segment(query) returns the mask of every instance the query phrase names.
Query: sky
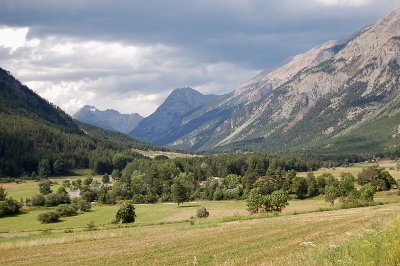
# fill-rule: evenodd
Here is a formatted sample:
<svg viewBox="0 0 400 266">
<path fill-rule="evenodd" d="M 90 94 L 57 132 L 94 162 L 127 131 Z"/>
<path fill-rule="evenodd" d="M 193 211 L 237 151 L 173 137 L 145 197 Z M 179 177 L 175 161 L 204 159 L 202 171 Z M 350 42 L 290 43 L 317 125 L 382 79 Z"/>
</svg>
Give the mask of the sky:
<svg viewBox="0 0 400 266">
<path fill-rule="evenodd" d="M 381 17 L 400 7 L 400 0 L 185 0 L 149 0 L 143 1 L 129 0 L 71 0 L 65 1 L 43 0 L 0 0 L 0 67 L 9 71 L 18 79 L 40 95 L 72 115 L 85 104 L 93 105 L 102 110 L 111 108 L 124 113 L 139 113 L 144 116 L 151 114 L 175 88 L 191 87 L 205 94 L 222 94 L 229 93 L 262 71 L 277 65 L 294 55 L 302 53 L 323 42 L 334 39 L 342 39 L 373 23 Z"/>
</svg>

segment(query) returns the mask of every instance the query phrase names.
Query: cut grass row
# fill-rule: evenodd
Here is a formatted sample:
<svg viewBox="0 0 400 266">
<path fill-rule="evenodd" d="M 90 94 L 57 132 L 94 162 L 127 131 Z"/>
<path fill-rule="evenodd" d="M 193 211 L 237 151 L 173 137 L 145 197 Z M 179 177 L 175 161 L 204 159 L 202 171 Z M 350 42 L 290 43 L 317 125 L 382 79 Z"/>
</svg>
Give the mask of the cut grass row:
<svg viewBox="0 0 400 266">
<path fill-rule="evenodd" d="M 167 265 L 198 264 L 202 265 L 219 264 L 237 265 L 248 264 L 271 264 L 275 265 L 302 264 L 298 261 L 311 253 L 310 247 L 301 246 L 301 242 L 313 242 L 317 247 L 341 244 L 349 238 L 359 234 L 379 224 L 384 225 L 389 224 L 400 210 L 400 204 L 389 204 L 380 206 L 285 216 L 270 218 L 231 222 L 210 222 L 206 220 L 201 220 L 193 226 L 188 223 L 179 223 L 138 227 L 112 229 L 92 232 L 79 232 L 68 234 L 40 235 L 40 239 L 30 240 L 29 248 L 23 245 L 15 247 L 0 247 L 0 261 L 1 265 L 18 264 L 39 264 L 43 265 L 66 264 L 120 265 L 124 264 L 143 265 L 156 264 Z"/>
</svg>

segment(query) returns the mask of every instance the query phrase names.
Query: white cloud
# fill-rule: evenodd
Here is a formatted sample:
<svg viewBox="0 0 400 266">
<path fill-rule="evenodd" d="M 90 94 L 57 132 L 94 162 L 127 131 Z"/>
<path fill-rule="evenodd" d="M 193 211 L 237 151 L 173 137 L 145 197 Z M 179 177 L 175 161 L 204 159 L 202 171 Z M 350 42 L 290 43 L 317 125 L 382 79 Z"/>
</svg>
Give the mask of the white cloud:
<svg viewBox="0 0 400 266">
<path fill-rule="evenodd" d="M 369 4 L 372 1 L 370 0 L 314 0 L 317 2 L 324 5 L 333 6 L 361 6 Z"/>
<path fill-rule="evenodd" d="M 81 107 L 86 104 L 94 105 L 101 109 L 112 108 L 124 113 L 138 112 L 146 116 L 152 113 L 174 88 L 190 86 L 204 93 L 222 94 L 229 92 L 259 72 L 245 67 L 223 62 L 209 63 L 200 62 L 195 55 L 180 49 L 160 44 L 142 46 L 126 45 L 118 42 L 94 41 L 85 41 L 52 35 L 33 41 L 27 40 L 30 28 L 13 28 L 1 27 L 0 34 L 10 33 L 13 37 L 0 39 L 0 56 L 3 47 L 8 55 L 0 59 L 2 63 L 1 67 L 6 69 L 40 95 L 59 106 L 69 114 L 73 114 Z"/>
<path fill-rule="evenodd" d="M 18 28 L 6 27 L 0 27 L 0 46 L 7 48 L 11 48 L 11 52 L 13 52 L 17 49 L 21 47 L 31 47 L 36 45 L 40 42 L 36 39 L 32 40 L 27 40 L 27 34 L 29 30 L 29 28 L 25 27 Z"/>
</svg>

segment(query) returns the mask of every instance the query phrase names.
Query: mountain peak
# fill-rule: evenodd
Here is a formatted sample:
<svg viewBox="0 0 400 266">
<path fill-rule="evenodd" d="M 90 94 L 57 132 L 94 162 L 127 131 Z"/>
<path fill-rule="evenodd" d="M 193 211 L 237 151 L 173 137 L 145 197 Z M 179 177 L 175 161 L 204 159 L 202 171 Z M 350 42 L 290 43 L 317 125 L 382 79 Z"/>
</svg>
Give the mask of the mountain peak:
<svg viewBox="0 0 400 266">
<path fill-rule="evenodd" d="M 144 118 L 137 113 L 131 114 L 123 114 L 113 109 L 108 109 L 104 111 L 100 111 L 94 106 L 86 105 L 80 109 L 73 117 L 78 120 L 95 126 L 110 130 L 117 131 L 124 133 L 128 133 L 137 126 L 139 122 Z"/>
<path fill-rule="evenodd" d="M 168 135 L 169 134 L 168 129 L 174 128 L 174 130 L 179 130 L 184 118 L 189 114 L 204 105 L 215 101 L 220 96 L 210 95 L 205 95 L 191 88 L 188 87 L 184 88 L 180 88 L 173 90 L 167 98 L 152 115 L 142 120 L 137 127 L 131 132 L 128 134 L 135 136 L 139 139 L 150 141 L 164 145 L 169 142 Z"/>
</svg>

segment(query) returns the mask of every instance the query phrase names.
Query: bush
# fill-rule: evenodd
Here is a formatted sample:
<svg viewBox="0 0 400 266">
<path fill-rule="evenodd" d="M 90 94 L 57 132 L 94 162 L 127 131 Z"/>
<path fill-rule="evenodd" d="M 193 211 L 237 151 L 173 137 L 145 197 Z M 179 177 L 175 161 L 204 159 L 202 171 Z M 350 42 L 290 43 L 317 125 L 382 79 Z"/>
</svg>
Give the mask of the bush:
<svg viewBox="0 0 400 266">
<path fill-rule="evenodd" d="M 68 194 L 50 194 L 46 197 L 45 202 L 45 206 L 49 207 L 61 205 L 59 204 L 68 204 L 71 202 L 69 197 Z"/>
<path fill-rule="evenodd" d="M 131 201 L 127 201 L 123 203 L 119 209 L 116 214 L 115 221 L 114 219 L 113 223 L 120 223 L 118 222 L 127 223 L 133 223 L 135 220 L 136 215 L 134 206 Z"/>
<path fill-rule="evenodd" d="M 235 188 L 231 189 L 226 189 L 224 192 L 224 199 L 239 199 L 240 197 L 240 189 L 238 188 Z"/>
<path fill-rule="evenodd" d="M 8 198 L 3 201 L 0 201 L 0 217 L 6 216 L 7 215 L 19 213 L 21 206 L 19 202 L 11 198 Z"/>
<path fill-rule="evenodd" d="M 247 210 L 252 213 L 258 213 L 264 202 L 263 196 L 260 193 L 258 188 L 253 188 L 249 193 L 247 199 Z"/>
<path fill-rule="evenodd" d="M 147 203 L 156 203 L 158 199 L 157 196 L 156 196 L 153 194 L 148 194 L 144 196 L 144 202 Z"/>
<path fill-rule="evenodd" d="M 302 199 L 304 199 L 308 191 L 308 188 L 306 179 L 303 177 L 297 176 L 293 178 L 291 188 L 291 192 L 295 194 L 296 194 L 297 198 Z"/>
<path fill-rule="evenodd" d="M 57 190 L 57 194 L 68 194 L 64 186 L 60 186 Z"/>
<path fill-rule="evenodd" d="M 93 202 L 97 200 L 98 199 L 98 195 L 97 195 L 96 191 L 90 189 L 88 190 L 87 190 L 81 194 L 81 198 L 87 201 L 88 202 Z"/>
<path fill-rule="evenodd" d="M 5 190 L 5 187 L 4 189 L 1 185 L 0 188 L 0 201 L 4 201 L 6 200 L 7 194 Z"/>
<path fill-rule="evenodd" d="M 87 229 L 88 231 L 92 231 L 96 230 L 96 227 L 93 221 L 91 221 L 91 222 L 87 224 Z"/>
<path fill-rule="evenodd" d="M 61 204 L 56 208 L 56 212 L 60 214 L 61 217 L 67 217 L 76 215 L 77 213 L 78 208 L 75 205 L 71 204 Z"/>
<path fill-rule="evenodd" d="M 140 204 L 145 203 L 145 199 L 144 195 L 140 194 L 137 194 L 132 197 L 132 202 L 136 204 Z"/>
<path fill-rule="evenodd" d="M 46 200 L 44 196 L 40 194 L 36 195 L 35 194 L 32 198 L 31 202 L 32 206 L 45 206 L 45 204 Z"/>
<path fill-rule="evenodd" d="M 339 189 L 338 185 L 327 185 L 325 189 L 325 199 L 326 201 L 331 203 L 331 205 L 335 205 L 334 204 L 335 199 L 339 197 L 341 193 L 340 189 Z"/>
<path fill-rule="evenodd" d="M 200 207 L 197 211 L 197 217 L 200 218 L 207 218 L 209 215 L 209 211 L 208 213 L 207 209 L 204 206 Z"/>
<path fill-rule="evenodd" d="M 280 212 L 287 204 L 288 206 L 288 197 L 287 193 L 282 190 L 280 190 L 272 192 L 271 197 L 271 204 L 273 207 L 275 211 L 279 211 Z"/>
<path fill-rule="evenodd" d="M 362 186 L 360 189 L 360 193 L 361 199 L 368 202 L 372 202 L 374 197 L 376 190 L 374 186 L 370 184 L 369 184 Z"/>
<path fill-rule="evenodd" d="M 49 180 L 43 180 L 38 183 L 39 188 L 39 192 L 43 195 L 47 195 L 51 193 L 52 193 L 51 186 L 52 182 Z"/>
<path fill-rule="evenodd" d="M 74 199 L 72 203 L 73 204 L 77 207 L 80 211 L 87 212 L 91 209 L 91 204 L 85 200 L 83 199 Z"/>
<path fill-rule="evenodd" d="M 110 179 L 108 174 L 106 173 L 105 173 L 102 178 L 102 182 L 105 184 L 106 184 L 110 183 Z"/>
<path fill-rule="evenodd" d="M 363 168 L 361 173 L 358 174 L 358 178 L 357 181 L 360 185 L 364 185 L 370 183 L 375 187 L 377 191 L 388 190 L 394 186 L 396 185 L 396 183 L 394 179 L 389 173 L 390 172 L 385 171 L 384 168 L 379 168 L 378 164 L 365 168 Z"/>
<path fill-rule="evenodd" d="M 38 215 L 38 220 L 42 223 L 55 223 L 60 221 L 60 214 L 55 212 L 45 212 L 47 213 L 42 213 Z"/>
</svg>

